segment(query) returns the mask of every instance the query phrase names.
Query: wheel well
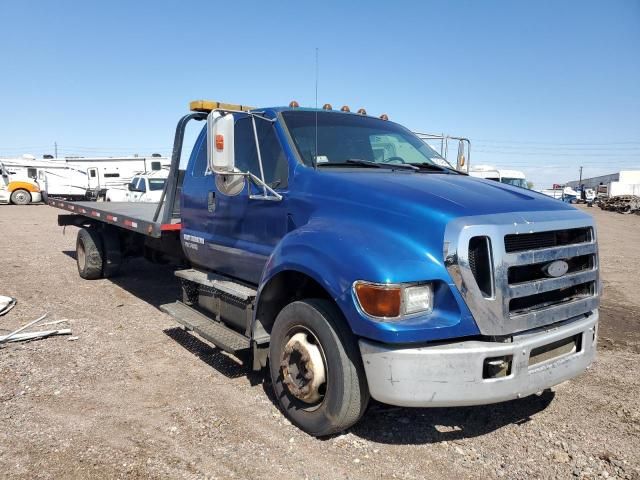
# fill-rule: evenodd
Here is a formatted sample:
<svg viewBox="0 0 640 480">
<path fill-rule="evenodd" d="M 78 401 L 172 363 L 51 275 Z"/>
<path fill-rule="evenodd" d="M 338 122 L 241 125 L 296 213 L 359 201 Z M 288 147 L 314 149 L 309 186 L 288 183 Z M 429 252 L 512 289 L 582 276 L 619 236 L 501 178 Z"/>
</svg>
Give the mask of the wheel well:
<svg viewBox="0 0 640 480">
<path fill-rule="evenodd" d="M 279 312 L 288 304 L 294 301 L 306 298 L 320 298 L 335 302 L 331 296 L 322 285 L 306 274 L 296 271 L 288 270 L 276 274 L 261 291 L 256 313 L 256 322 L 254 328 L 254 339 L 260 339 L 269 336 L 274 322 Z"/>
</svg>

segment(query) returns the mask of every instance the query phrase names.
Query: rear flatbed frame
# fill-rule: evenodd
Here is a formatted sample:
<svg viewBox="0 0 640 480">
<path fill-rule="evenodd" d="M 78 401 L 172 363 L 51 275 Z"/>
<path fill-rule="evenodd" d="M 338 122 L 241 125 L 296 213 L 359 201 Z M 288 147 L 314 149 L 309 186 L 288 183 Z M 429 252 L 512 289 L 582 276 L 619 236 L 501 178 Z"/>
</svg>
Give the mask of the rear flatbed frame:
<svg viewBox="0 0 640 480">
<path fill-rule="evenodd" d="M 97 202 L 83 201 L 77 202 L 54 199 L 48 199 L 48 205 L 66 210 L 77 215 L 85 217 L 94 221 L 106 223 L 152 237 L 160 238 L 163 232 L 181 230 L 181 224 L 180 219 L 168 219 L 167 224 L 160 221 L 154 221 L 155 214 L 158 209 L 159 203 L 110 202 Z M 163 204 L 160 208 L 160 214 L 157 218 L 164 218 L 163 211 L 167 206 Z M 68 224 L 71 222 L 63 222 L 59 224 Z"/>
</svg>

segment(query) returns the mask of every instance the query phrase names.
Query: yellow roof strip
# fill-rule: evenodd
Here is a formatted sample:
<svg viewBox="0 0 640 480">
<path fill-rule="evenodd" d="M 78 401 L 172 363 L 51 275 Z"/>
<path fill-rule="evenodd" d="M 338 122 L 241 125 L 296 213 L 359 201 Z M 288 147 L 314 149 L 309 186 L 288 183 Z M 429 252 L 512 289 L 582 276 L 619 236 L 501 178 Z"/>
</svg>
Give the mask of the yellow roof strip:
<svg viewBox="0 0 640 480">
<path fill-rule="evenodd" d="M 214 101 L 206 100 L 196 100 L 190 102 L 190 110 L 200 112 L 209 112 L 216 109 L 228 110 L 241 111 L 249 111 L 254 109 L 254 107 L 244 105 L 236 104 L 231 104 Z"/>
</svg>

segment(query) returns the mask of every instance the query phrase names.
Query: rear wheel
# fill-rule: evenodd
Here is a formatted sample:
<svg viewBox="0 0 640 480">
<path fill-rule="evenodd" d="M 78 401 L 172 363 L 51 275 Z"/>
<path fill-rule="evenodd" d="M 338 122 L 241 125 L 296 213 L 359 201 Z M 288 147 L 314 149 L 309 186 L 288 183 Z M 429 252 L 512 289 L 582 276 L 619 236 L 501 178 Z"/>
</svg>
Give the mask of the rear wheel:
<svg viewBox="0 0 640 480">
<path fill-rule="evenodd" d="M 334 304 L 327 300 L 311 299 L 290 303 L 279 314 L 272 329 L 270 343 L 270 371 L 275 395 L 284 413 L 296 425 L 313 436 L 325 436 L 344 430 L 357 422 L 363 414 L 369 401 L 369 394 L 361 359 L 355 338 L 347 327 L 340 312 Z"/>
<path fill-rule="evenodd" d="M 27 205 L 31 202 L 32 198 L 30 193 L 26 190 L 22 189 L 16 189 L 11 195 L 11 203 L 18 205 Z"/>
<path fill-rule="evenodd" d="M 97 230 L 81 228 L 78 233 L 76 245 L 76 256 L 78 272 L 81 278 L 90 280 L 102 278 L 103 274 L 103 244 L 101 236 Z"/>
</svg>

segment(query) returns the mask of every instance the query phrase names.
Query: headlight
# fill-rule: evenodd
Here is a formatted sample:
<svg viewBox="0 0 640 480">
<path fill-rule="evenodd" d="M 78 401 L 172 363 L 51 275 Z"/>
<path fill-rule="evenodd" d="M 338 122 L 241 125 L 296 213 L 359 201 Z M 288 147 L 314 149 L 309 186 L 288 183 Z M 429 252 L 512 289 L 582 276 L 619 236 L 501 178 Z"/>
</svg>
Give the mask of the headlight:
<svg viewBox="0 0 640 480">
<path fill-rule="evenodd" d="M 433 286 L 429 283 L 416 285 L 412 284 L 377 284 L 359 281 L 354 283 L 355 296 L 362 310 L 371 317 L 390 319 L 401 319 L 403 316 L 431 312 L 433 307 Z"/>
<path fill-rule="evenodd" d="M 412 314 L 422 312 L 431 312 L 433 305 L 433 289 L 431 284 L 426 284 L 417 286 L 405 287 L 403 290 L 403 314 Z"/>
</svg>

